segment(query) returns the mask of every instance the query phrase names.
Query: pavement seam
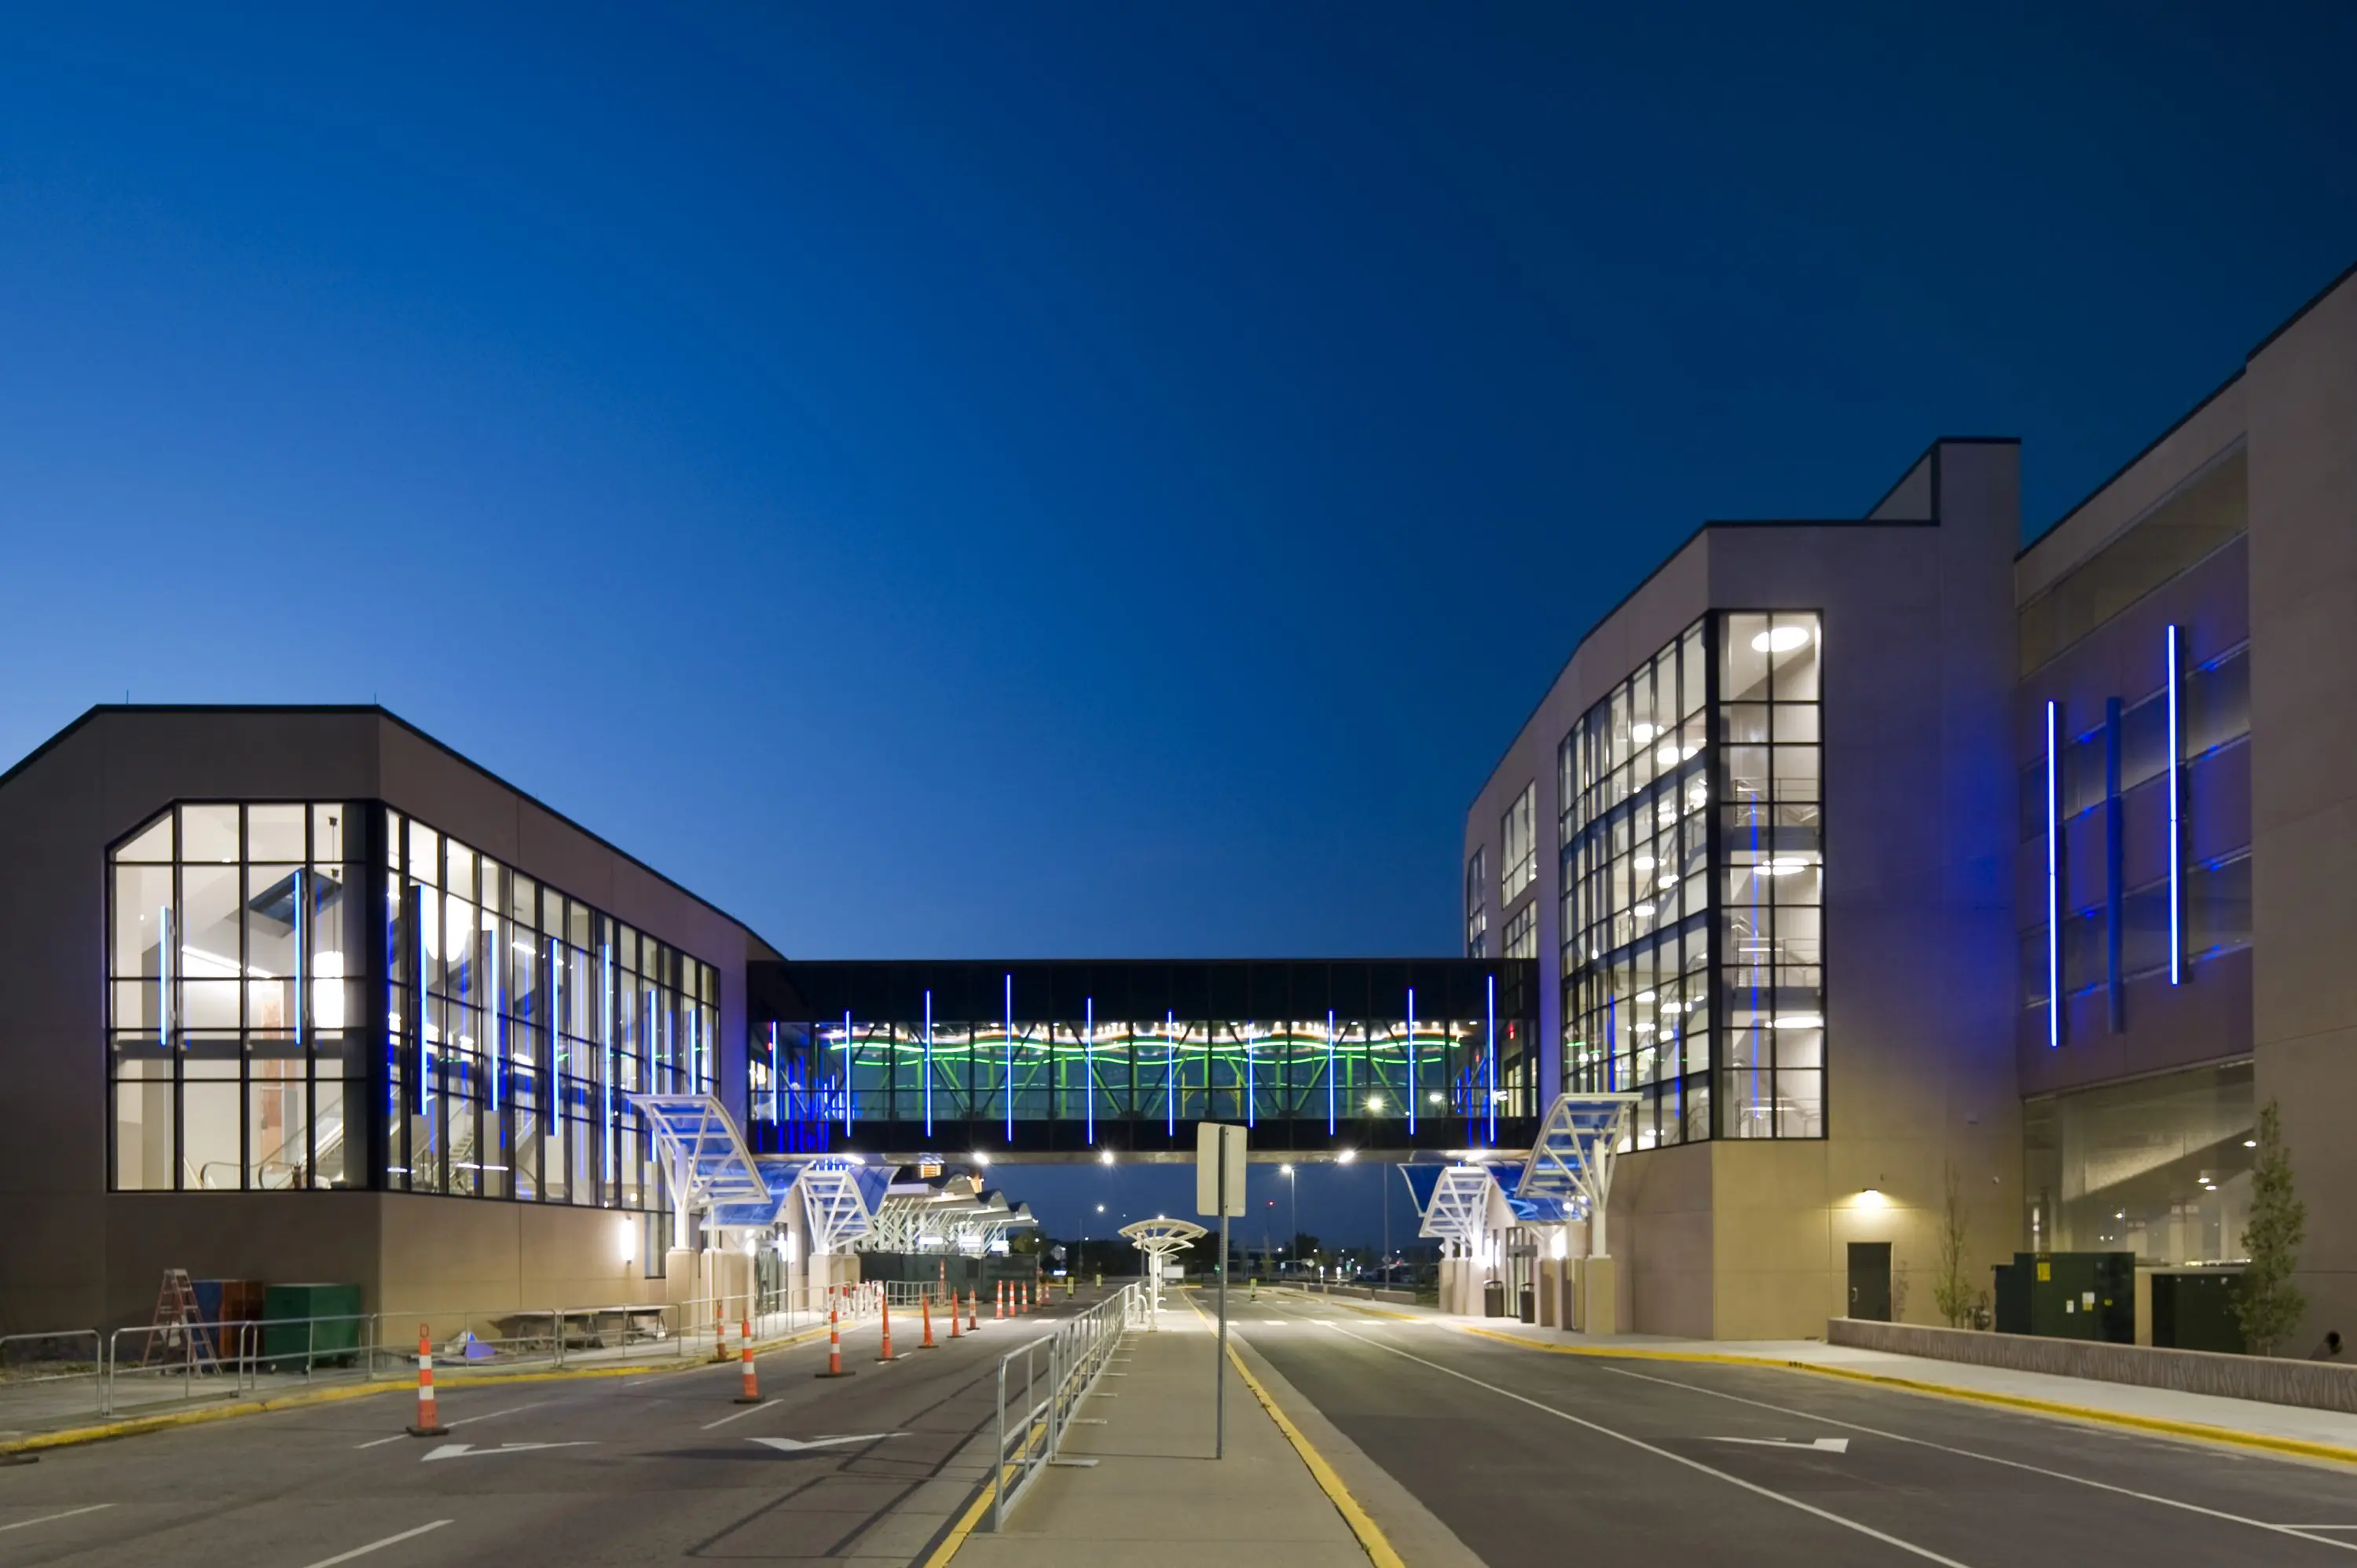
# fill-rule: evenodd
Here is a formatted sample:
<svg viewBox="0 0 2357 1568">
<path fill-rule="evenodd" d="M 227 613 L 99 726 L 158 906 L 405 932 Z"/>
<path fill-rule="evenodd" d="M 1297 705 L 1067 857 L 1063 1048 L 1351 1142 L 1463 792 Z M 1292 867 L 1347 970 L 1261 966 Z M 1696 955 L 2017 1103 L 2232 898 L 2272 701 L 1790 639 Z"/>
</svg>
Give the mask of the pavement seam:
<svg viewBox="0 0 2357 1568">
<path fill-rule="evenodd" d="M 1798 1372 L 1870 1384 L 1923 1395 L 2228 1445 L 2357 1466 L 2357 1449 L 2306 1440 L 2241 1432 L 2228 1428 L 2104 1410 L 2024 1396 L 1938 1385 L 1910 1379 L 1796 1360 L 1725 1354 L 1541 1344 L 1521 1337 L 1466 1325 L 1451 1325 L 1461 1332 L 1536 1352 L 1605 1359 L 1631 1359 L 1726 1365 Z"/>
<path fill-rule="evenodd" d="M 0 1454 L 20 1454 L 113 1440 L 191 1425 L 343 1402 L 414 1389 L 414 1381 L 395 1378 L 228 1404 L 168 1412 L 31 1435 L 0 1445 Z M 719 1363 L 695 1362 L 601 1367 L 543 1372 L 490 1373 L 454 1376 L 443 1388 L 489 1387 L 535 1382 L 574 1381 L 607 1377 L 652 1375 L 699 1370 Z M 825 1331 L 814 1330 L 757 1345 L 756 1357 L 814 1340 Z"/>
</svg>

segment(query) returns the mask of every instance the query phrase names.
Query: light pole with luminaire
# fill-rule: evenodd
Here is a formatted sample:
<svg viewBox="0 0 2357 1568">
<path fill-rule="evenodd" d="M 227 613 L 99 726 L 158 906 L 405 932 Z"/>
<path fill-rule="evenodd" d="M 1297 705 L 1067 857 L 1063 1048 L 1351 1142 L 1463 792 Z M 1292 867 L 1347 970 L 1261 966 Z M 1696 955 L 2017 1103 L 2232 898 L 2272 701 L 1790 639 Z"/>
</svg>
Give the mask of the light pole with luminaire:
<svg viewBox="0 0 2357 1568">
<path fill-rule="evenodd" d="M 1295 1166 L 1289 1163 L 1280 1165 L 1280 1172 L 1288 1181 L 1292 1230 L 1286 1255 L 1297 1262 L 1297 1247 L 1299 1239 L 1297 1197 L 1297 1174 Z"/>
</svg>

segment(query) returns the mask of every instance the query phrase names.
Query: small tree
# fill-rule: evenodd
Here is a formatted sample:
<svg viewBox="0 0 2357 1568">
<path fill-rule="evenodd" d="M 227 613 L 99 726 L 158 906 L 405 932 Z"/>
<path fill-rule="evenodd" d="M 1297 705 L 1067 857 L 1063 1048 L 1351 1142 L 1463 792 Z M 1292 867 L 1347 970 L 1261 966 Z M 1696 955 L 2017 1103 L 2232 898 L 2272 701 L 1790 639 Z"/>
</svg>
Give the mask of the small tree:
<svg viewBox="0 0 2357 1568">
<path fill-rule="evenodd" d="M 1938 1233 L 1939 1261 L 1933 1293 L 1936 1307 L 1951 1327 L 1963 1327 L 1971 1317 L 1976 1296 L 1967 1266 L 1968 1225 L 1960 1175 L 1951 1163 L 1944 1167 L 1943 1208 Z"/>
<path fill-rule="evenodd" d="M 2278 1107 L 2272 1100 L 2262 1111 L 2258 1119 L 2252 1197 L 2244 1235 L 2248 1262 L 2234 1296 L 2233 1307 L 2249 1350 L 2266 1356 L 2296 1327 L 2307 1306 L 2303 1294 L 2291 1282 L 2304 1232 L 2305 1206 L 2296 1193 L 2288 1154 L 2283 1144 Z"/>
</svg>

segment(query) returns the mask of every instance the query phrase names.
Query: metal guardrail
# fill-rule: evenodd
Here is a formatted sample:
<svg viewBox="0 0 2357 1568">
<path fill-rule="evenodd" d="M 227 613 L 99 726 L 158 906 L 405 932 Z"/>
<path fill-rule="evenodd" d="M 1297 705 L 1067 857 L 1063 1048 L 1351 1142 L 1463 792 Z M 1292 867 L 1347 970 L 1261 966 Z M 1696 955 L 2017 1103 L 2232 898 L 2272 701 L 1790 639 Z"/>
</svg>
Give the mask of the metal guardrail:
<svg viewBox="0 0 2357 1568">
<path fill-rule="evenodd" d="M 1093 1389 L 1125 1335 L 1145 1321 L 1146 1308 L 1141 1286 L 1133 1282 L 1076 1316 L 1058 1322 L 1051 1332 L 1001 1357 L 996 1370 L 996 1455 L 991 1529 L 1003 1531 L 1006 1512 L 1056 1457 L 1072 1415 Z"/>
</svg>

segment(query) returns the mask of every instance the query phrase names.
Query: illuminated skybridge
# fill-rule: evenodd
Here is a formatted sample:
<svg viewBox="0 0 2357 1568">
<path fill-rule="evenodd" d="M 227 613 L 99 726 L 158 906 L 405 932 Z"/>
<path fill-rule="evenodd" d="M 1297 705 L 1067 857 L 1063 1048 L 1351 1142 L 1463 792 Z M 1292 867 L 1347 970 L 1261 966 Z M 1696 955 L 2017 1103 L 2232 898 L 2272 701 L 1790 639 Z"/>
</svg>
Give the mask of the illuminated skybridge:
<svg viewBox="0 0 2357 1568">
<path fill-rule="evenodd" d="M 1256 1155 L 1299 1159 L 1425 1149 L 1528 1148 L 1537 1125 L 1536 964 L 1528 959 L 1410 961 L 797 961 L 749 965 L 747 1133 L 756 1153 L 851 1151 L 913 1163 L 974 1155 L 1047 1161 L 1114 1157 L 1192 1159 L 1198 1120 L 1245 1123 Z"/>
</svg>

